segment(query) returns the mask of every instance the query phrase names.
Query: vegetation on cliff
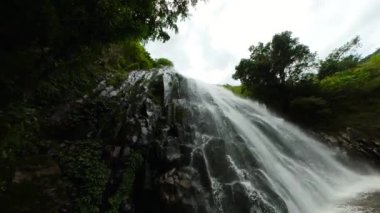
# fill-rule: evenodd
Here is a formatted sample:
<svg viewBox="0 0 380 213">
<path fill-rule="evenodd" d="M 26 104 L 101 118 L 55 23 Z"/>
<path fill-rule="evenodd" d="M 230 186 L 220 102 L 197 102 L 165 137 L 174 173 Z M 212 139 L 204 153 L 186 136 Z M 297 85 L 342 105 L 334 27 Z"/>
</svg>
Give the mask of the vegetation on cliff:
<svg viewBox="0 0 380 213">
<path fill-rule="evenodd" d="M 265 103 L 271 108 L 298 123 L 315 130 L 331 132 L 342 130 L 348 127 L 356 128 L 375 137 L 379 138 L 380 118 L 380 103 L 379 99 L 380 83 L 380 56 L 378 51 L 364 58 L 355 53 L 360 43 L 359 37 L 356 37 L 342 46 L 332 51 L 325 59 L 317 61 L 314 53 L 310 52 L 309 47 L 298 43 L 298 38 L 293 38 L 291 32 L 283 32 L 274 36 L 271 42 L 250 47 L 251 55 L 248 59 L 242 59 L 237 67 L 233 77 L 240 80 L 243 85 L 236 87 L 226 86 L 231 90 L 259 100 Z"/>
<path fill-rule="evenodd" d="M 117 141 L 111 133 L 116 123 L 121 121 L 123 115 L 120 103 L 103 97 L 95 88 L 106 85 L 111 88 L 119 88 L 131 70 L 148 69 L 174 65 L 168 59 L 152 59 L 142 44 L 149 39 L 158 39 L 164 41 L 169 40 L 168 30 L 178 31 L 177 21 L 188 16 L 190 6 L 196 4 L 197 0 L 161 1 L 154 0 L 134 1 L 93 0 L 87 1 L 66 1 L 40 0 L 28 2 L 17 0 L 6 0 L 0 9 L 0 100 L 0 207 L 6 212 L 29 212 L 36 208 L 41 212 L 57 212 L 62 210 L 78 212 L 118 211 L 123 202 L 128 200 L 135 174 L 142 163 L 140 153 L 131 149 L 127 157 L 118 162 L 124 166 L 115 166 L 109 149 L 123 145 L 126 141 Z M 95 132 L 90 135 L 86 135 L 90 130 Z"/>
</svg>

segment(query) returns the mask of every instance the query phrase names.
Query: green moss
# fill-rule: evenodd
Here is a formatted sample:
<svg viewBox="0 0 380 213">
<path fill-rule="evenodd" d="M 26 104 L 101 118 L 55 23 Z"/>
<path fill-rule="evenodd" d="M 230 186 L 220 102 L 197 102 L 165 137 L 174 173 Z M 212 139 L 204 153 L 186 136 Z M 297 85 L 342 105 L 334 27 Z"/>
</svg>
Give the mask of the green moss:
<svg viewBox="0 0 380 213">
<path fill-rule="evenodd" d="M 109 171 L 105 163 L 101 158 L 103 149 L 101 141 L 93 140 L 86 141 L 76 141 L 67 143 L 67 147 L 63 148 L 59 154 L 58 160 L 65 176 L 71 184 L 72 198 L 75 204 L 76 212 L 99 212 L 99 207 L 102 201 L 102 196 L 105 189 L 109 174 Z"/>
<path fill-rule="evenodd" d="M 143 161 L 143 159 L 142 155 L 136 152 L 132 153 L 126 165 L 125 164 L 126 168 L 123 173 L 122 176 L 120 184 L 115 194 L 109 198 L 110 209 L 108 209 L 107 213 L 115 213 L 119 212 L 120 205 L 121 205 L 123 201 L 125 201 L 129 199 L 133 190 L 133 187 L 137 171 L 139 170 L 142 165 Z"/>
<path fill-rule="evenodd" d="M 108 86 L 109 85 L 110 85 L 116 88 L 120 87 L 124 81 L 128 78 L 128 73 L 126 72 L 120 72 L 116 73 L 109 78 L 107 80 L 106 82 Z"/>
</svg>

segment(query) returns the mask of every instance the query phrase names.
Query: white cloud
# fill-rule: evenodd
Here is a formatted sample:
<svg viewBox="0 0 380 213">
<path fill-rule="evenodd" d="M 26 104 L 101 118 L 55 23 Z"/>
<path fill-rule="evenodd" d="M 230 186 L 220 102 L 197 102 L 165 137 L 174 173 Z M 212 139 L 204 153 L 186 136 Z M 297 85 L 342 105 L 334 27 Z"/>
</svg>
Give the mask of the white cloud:
<svg viewBox="0 0 380 213">
<path fill-rule="evenodd" d="M 370 53 L 380 47 L 380 0 L 286 0 L 232 0 L 210 0 L 205 3 L 198 4 L 196 8 L 192 10 L 192 15 L 184 22 L 179 23 L 179 33 L 175 35 L 166 43 L 156 42 L 147 43 L 147 48 L 154 58 L 165 57 L 170 59 L 174 62 L 177 71 L 189 77 L 201 80 L 210 83 L 229 83 L 234 84 L 239 83 L 231 78 L 235 66 L 239 63 L 240 59 L 249 55 L 248 47 L 260 41 L 265 42 L 270 40 L 274 34 L 287 30 L 292 31 L 294 36 L 299 37 L 301 42 L 309 46 L 313 51 L 317 51 L 320 57 L 324 57 L 333 49 L 341 45 L 358 34 L 362 39 L 363 46 L 360 52 L 364 55 Z"/>
</svg>

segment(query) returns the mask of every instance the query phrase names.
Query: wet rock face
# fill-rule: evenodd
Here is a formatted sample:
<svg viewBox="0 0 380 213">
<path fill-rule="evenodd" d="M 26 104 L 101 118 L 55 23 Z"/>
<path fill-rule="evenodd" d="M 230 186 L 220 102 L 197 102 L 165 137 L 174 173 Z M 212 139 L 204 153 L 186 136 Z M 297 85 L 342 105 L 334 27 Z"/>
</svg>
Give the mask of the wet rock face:
<svg viewBox="0 0 380 213">
<path fill-rule="evenodd" d="M 352 157 L 359 160 L 369 162 L 373 166 L 380 169 L 380 142 L 372 138 L 360 131 L 353 128 L 348 127 L 345 131 L 342 131 L 334 135 L 330 135 L 325 133 L 318 133 L 319 138 L 328 145 L 335 148 L 346 152 L 348 156 Z"/>
<path fill-rule="evenodd" d="M 45 140 L 49 142 L 46 152 L 52 164 L 30 168 L 17 168 L 14 172 L 12 184 L 17 185 L 33 184 L 37 190 L 42 191 L 41 196 L 47 195 L 59 201 L 51 204 L 58 211 L 46 211 L 51 212 L 61 211 L 66 212 L 134 212 L 136 208 L 132 196 L 135 185 L 137 190 L 142 190 L 151 183 L 151 187 L 155 190 L 159 188 L 156 175 L 162 173 L 163 166 L 155 167 L 149 160 L 151 155 L 154 160 L 156 154 L 152 154 L 157 143 L 159 147 L 164 147 L 164 141 L 171 144 L 161 151 L 166 158 L 166 168 L 177 164 L 182 158 L 175 138 L 170 139 L 168 134 L 161 127 L 168 126 L 170 130 L 174 124 L 167 125 L 166 108 L 164 106 L 164 84 L 162 72 L 152 72 L 138 71 L 132 73 L 121 85 L 115 86 L 110 85 L 104 80 L 89 94 L 85 95 L 81 98 L 57 107 L 46 113 L 46 117 L 42 123 Z M 139 176 L 139 178 L 151 179 L 142 185 L 133 184 L 137 175 L 146 168 L 142 165 L 147 165 L 148 171 L 146 177 Z M 46 183 L 45 179 L 64 189 L 60 196 L 50 193 L 52 187 Z"/>
<path fill-rule="evenodd" d="M 230 127 L 223 117 L 214 118 L 215 115 L 204 102 L 213 105 L 215 101 L 207 94 L 198 95 L 203 91 L 192 91 L 192 82 L 184 79 L 174 72 L 158 71 L 153 72 L 137 71 L 131 73 L 126 81 L 117 87 L 110 86 L 104 81 L 90 94 L 75 102 L 62 107 L 52 114 L 48 123 L 49 136 L 60 141 L 62 146 L 55 150 L 63 174 L 72 174 L 67 177 L 72 183 L 74 199 L 85 197 L 86 206 L 78 209 L 75 203 L 68 208 L 79 211 L 92 206 L 94 212 L 113 212 L 170 213 L 257 212 L 274 212 L 272 205 L 282 212 L 287 212 L 287 208 L 283 201 L 266 185 L 266 179 L 255 169 L 260 167 L 259 162 L 247 149 L 244 139 Z M 273 202 L 266 202 L 258 190 L 270 193 Z M 262 188 L 258 189 L 241 183 L 251 182 Z M 230 156 L 239 159 L 239 165 L 235 165 Z M 84 192 L 75 190 L 84 186 L 90 190 Z M 90 174 L 97 173 L 86 177 L 81 176 L 82 170 Z"/>
<path fill-rule="evenodd" d="M 237 167 L 232 161 L 230 156 L 240 156 L 244 165 L 251 168 L 259 167 L 257 160 L 253 158 L 247 158 L 247 148 L 243 139 L 227 125 L 225 131 L 221 132 L 218 126 L 223 118 L 214 118 L 214 115 L 204 103 L 203 98 L 209 99 L 209 104 L 214 104 L 211 97 L 199 95 L 196 91 L 192 91 L 191 81 L 184 80 L 177 74 L 169 72 L 151 79 L 156 88 L 161 88 L 159 81 L 163 84 L 163 98 L 156 96 L 151 105 L 147 105 L 146 109 L 159 109 L 151 116 L 161 114 L 156 120 L 148 119 L 152 127 L 148 129 L 144 144 L 139 137 L 136 143 L 144 147 L 146 151 L 144 168 L 137 178 L 134 197 L 135 211 L 139 212 L 176 213 L 180 212 L 189 213 L 204 213 L 223 212 L 227 213 L 240 212 L 276 212 L 272 206 L 281 212 L 287 212 L 287 208 L 284 202 L 268 187 L 261 188 L 271 194 L 274 200 L 271 204 L 264 200 L 265 198 L 250 185 L 246 186 L 240 183 L 254 181 L 259 185 L 266 186 L 266 180 L 254 171 L 244 171 L 240 175 Z M 141 96 L 150 95 L 157 92 L 150 92 L 151 86 Z"/>
<path fill-rule="evenodd" d="M 181 102 L 183 97 L 187 95 L 183 85 L 185 81 L 181 82 L 181 78 L 178 74 L 172 73 L 168 73 L 160 77 L 156 77 L 152 79 L 153 85 L 149 86 L 145 94 L 149 96 L 154 94 L 153 104 L 147 107 L 148 117 L 154 117 L 159 113 L 162 115 L 154 121 L 150 120 L 152 124 L 152 128 L 147 128 L 145 144 L 140 139 L 136 142 L 142 145 L 146 151 L 144 171 L 136 178 L 139 180 L 135 186 L 135 196 L 136 212 L 211 212 L 210 202 L 212 201 L 209 180 L 204 176 L 205 172 L 205 158 L 199 158 L 197 164 L 192 165 L 194 147 L 195 147 L 192 128 L 186 122 L 187 117 Z M 165 93 L 158 93 L 156 88 L 162 88 Z M 159 112 L 150 113 L 152 109 L 159 109 Z"/>
<path fill-rule="evenodd" d="M 167 212 L 176 212 L 181 211 L 190 212 L 194 212 L 198 210 L 206 212 L 207 208 L 209 208 L 202 198 L 204 192 L 202 188 L 192 183 L 199 177 L 199 173 L 193 168 L 190 167 L 186 168 L 181 168 L 181 170 L 176 170 L 175 168 L 167 172 L 160 176 L 158 183 L 160 186 L 160 197 L 162 201 L 166 206 Z"/>
</svg>

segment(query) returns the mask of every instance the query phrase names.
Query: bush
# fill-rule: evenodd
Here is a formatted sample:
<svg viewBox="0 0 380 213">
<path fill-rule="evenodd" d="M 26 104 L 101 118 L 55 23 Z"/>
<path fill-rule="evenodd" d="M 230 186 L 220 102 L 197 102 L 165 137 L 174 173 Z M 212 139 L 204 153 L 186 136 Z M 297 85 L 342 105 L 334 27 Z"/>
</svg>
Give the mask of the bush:
<svg viewBox="0 0 380 213">
<path fill-rule="evenodd" d="M 168 60 L 170 59 L 162 58 L 158 58 L 160 59 L 156 59 L 154 62 L 154 67 L 160 68 L 167 67 L 172 67 L 174 66 L 172 61 Z"/>
<path fill-rule="evenodd" d="M 102 141 L 88 140 L 86 141 L 78 141 L 68 142 L 64 145 L 68 146 L 60 151 L 58 158 L 59 163 L 65 177 L 71 182 L 72 199 L 74 199 L 75 207 L 74 207 L 77 212 L 99 212 L 99 206 L 101 205 L 103 192 L 106 186 L 109 174 L 109 170 L 102 158 Z"/>
<path fill-rule="evenodd" d="M 249 91 L 246 89 L 241 85 L 237 86 L 233 86 L 228 84 L 224 84 L 226 85 L 223 85 L 223 87 L 232 92 L 236 95 L 240 96 L 241 97 L 248 97 L 252 96 L 251 91 Z"/>
<path fill-rule="evenodd" d="M 368 60 L 357 67 L 357 68 L 340 72 L 321 80 L 320 85 L 323 90 L 329 92 L 338 92 L 342 91 L 349 92 L 357 92 L 361 93 L 366 92 L 370 92 L 379 88 L 380 86 L 380 54 L 378 54 L 373 56 Z"/>
<path fill-rule="evenodd" d="M 160 39 L 165 41 L 170 38 L 168 30 L 178 31 L 177 20 L 188 16 L 190 4 L 196 5 L 197 0 L 160 1 L 152 0 L 140 1 L 136 0 L 128 1 L 98 0 L 37 0 L 33 1 L 13 0 L 5 0 L 0 8 L 0 70 L 0 96 L 1 102 L 0 107 L 4 107 L 12 102 L 20 102 L 32 96 L 42 80 L 54 78 L 55 72 L 65 72 L 71 69 L 66 69 L 66 65 L 76 61 L 80 65 L 86 65 L 87 60 L 82 63 L 76 58 L 82 58 L 83 49 L 95 50 L 94 46 L 104 47 L 112 43 L 117 45 L 110 45 L 110 49 L 121 55 L 110 59 L 126 70 L 145 69 L 153 68 L 153 61 L 138 41 L 149 39 Z M 66 88 L 72 88 L 71 80 L 65 81 L 58 79 L 54 85 L 44 85 L 43 91 L 61 89 L 59 84 L 68 84 Z M 83 68 L 78 66 L 70 68 L 76 71 Z M 120 45 L 125 39 L 132 41 Z M 46 96 L 56 97 L 53 93 Z M 58 74 L 58 78 L 62 78 L 62 74 Z"/>
<path fill-rule="evenodd" d="M 311 96 L 309 97 L 302 97 L 294 99 L 290 102 L 290 110 L 294 117 L 298 120 L 303 123 L 312 123 L 319 122 L 319 121 L 327 119 L 332 114 L 327 101 L 322 98 L 318 97 Z"/>
<path fill-rule="evenodd" d="M 360 62 L 360 56 L 354 53 L 356 48 L 360 47 L 360 39 L 358 36 L 353 39 L 342 46 L 334 50 L 327 56 L 325 60 L 321 60 L 319 64 L 319 68 L 318 75 L 319 79 L 323 79 L 328 76 L 330 76 L 336 73 L 351 69 L 357 66 Z"/>
</svg>

